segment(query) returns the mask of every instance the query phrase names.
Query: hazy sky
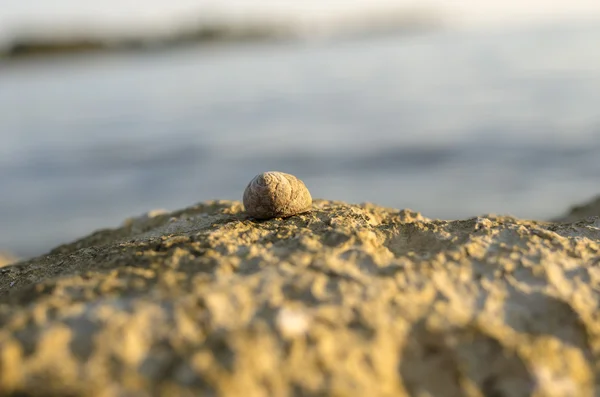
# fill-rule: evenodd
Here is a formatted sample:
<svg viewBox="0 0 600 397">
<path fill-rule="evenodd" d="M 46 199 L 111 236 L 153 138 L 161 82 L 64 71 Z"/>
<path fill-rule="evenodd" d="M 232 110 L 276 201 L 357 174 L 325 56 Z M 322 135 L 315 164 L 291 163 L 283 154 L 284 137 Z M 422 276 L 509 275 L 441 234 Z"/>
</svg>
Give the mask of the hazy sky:
<svg viewBox="0 0 600 397">
<path fill-rule="evenodd" d="M 317 18 L 324 20 L 360 10 L 408 7 L 430 8 L 440 12 L 450 20 L 469 25 L 531 21 L 580 17 L 600 16 L 600 0 L 398 0 L 196 0 L 0 0 L 0 36 L 8 34 L 14 29 L 24 25 L 73 23 L 74 22 L 100 26 L 108 24 L 123 28 L 134 28 L 138 26 L 156 26 L 157 30 L 162 25 L 167 25 L 180 16 L 205 13 L 207 15 L 218 13 L 228 16 L 249 16 L 276 15 L 292 19 L 306 19 Z"/>
</svg>

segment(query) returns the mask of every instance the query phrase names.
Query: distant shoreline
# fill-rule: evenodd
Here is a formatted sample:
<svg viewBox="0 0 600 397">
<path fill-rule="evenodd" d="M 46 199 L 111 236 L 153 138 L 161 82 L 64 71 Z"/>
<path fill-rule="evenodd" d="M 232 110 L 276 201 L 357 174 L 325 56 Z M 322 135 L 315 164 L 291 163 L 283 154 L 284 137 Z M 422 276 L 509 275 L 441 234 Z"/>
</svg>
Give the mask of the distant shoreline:
<svg viewBox="0 0 600 397">
<path fill-rule="evenodd" d="M 35 59 L 51 56 L 79 55 L 121 51 L 128 52 L 158 50 L 186 46 L 218 43 L 223 44 L 277 40 L 298 40 L 315 33 L 311 31 L 301 32 L 291 24 L 263 23 L 236 25 L 224 23 L 218 24 L 203 24 L 196 26 L 183 28 L 176 32 L 156 37 L 122 37 L 110 38 L 76 32 L 58 37 L 50 34 L 26 34 L 16 35 L 5 48 L 0 48 L 0 62 L 5 61 Z M 346 28 L 333 29 L 333 34 L 337 36 L 382 34 L 391 33 L 416 33 L 440 28 L 442 25 L 439 19 L 428 15 L 416 15 L 408 14 L 387 16 L 385 20 L 374 18 L 370 21 Z"/>
<path fill-rule="evenodd" d="M 191 32 L 186 32 L 170 37 L 164 37 L 157 39 L 133 38 L 110 40 L 102 38 L 87 37 L 83 35 L 76 35 L 66 38 L 53 38 L 35 37 L 15 39 L 4 51 L 0 52 L 0 59 L 17 59 L 39 57 L 37 56 L 80 54 L 113 51 L 136 51 L 165 48 L 202 43 L 256 41 L 271 39 L 279 39 L 290 36 L 270 29 L 248 29 L 237 31 L 228 30 L 223 27 L 216 26 L 214 27 L 203 27 Z"/>
</svg>

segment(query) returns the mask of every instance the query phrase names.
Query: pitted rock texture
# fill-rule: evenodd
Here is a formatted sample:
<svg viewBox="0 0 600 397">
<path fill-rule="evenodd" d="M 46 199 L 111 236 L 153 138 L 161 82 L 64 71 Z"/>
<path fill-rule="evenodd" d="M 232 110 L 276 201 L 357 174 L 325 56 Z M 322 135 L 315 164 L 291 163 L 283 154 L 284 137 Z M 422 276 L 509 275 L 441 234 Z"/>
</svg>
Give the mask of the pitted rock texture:
<svg viewBox="0 0 600 397">
<path fill-rule="evenodd" d="M 289 218 L 257 222 L 247 217 L 238 202 L 214 202 L 126 224 L 123 228 L 101 231 L 35 259 L 0 269 L 0 395 L 49 396 L 326 396 L 595 396 L 600 391 L 600 218 L 565 224 L 524 221 L 508 217 L 485 216 L 459 221 L 430 220 L 412 211 L 316 200 L 311 212 Z"/>
</svg>

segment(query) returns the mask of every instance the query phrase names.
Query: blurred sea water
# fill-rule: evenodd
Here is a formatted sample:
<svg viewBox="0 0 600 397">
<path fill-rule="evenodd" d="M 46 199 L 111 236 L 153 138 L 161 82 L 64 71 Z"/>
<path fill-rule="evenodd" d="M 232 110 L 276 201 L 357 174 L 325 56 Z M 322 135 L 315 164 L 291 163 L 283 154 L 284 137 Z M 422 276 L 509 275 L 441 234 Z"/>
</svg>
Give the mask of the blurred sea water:
<svg viewBox="0 0 600 397">
<path fill-rule="evenodd" d="M 395 35 L 310 42 L 278 42 L 181 48 L 168 51 L 59 58 L 0 65 L 0 247 L 23 257 L 39 254 L 102 227 L 117 227 L 125 218 L 156 208 L 178 209 L 208 199 L 238 199 L 254 174 L 271 169 L 292 173 L 304 180 L 314 197 L 355 202 L 368 201 L 387 206 L 417 210 L 429 217 L 462 218 L 488 213 L 512 214 L 520 217 L 544 219 L 564 212 L 569 206 L 600 193 L 600 23 L 567 23 L 524 28 L 432 32 L 414 36 Z"/>
</svg>

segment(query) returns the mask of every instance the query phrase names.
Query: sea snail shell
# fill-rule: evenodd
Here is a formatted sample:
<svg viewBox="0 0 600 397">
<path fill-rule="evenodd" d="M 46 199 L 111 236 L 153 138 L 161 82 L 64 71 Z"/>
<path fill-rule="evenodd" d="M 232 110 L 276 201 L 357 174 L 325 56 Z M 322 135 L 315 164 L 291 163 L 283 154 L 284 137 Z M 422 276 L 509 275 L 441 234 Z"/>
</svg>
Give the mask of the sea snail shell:
<svg viewBox="0 0 600 397">
<path fill-rule="evenodd" d="M 270 171 L 258 175 L 253 178 L 245 189 L 243 197 L 243 201 L 247 214 L 254 218 L 261 219 L 268 219 L 278 217 L 287 217 L 304 212 L 309 211 L 312 205 L 312 198 L 307 188 L 301 180 L 292 175 L 280 172 Z"/>
</svg>

